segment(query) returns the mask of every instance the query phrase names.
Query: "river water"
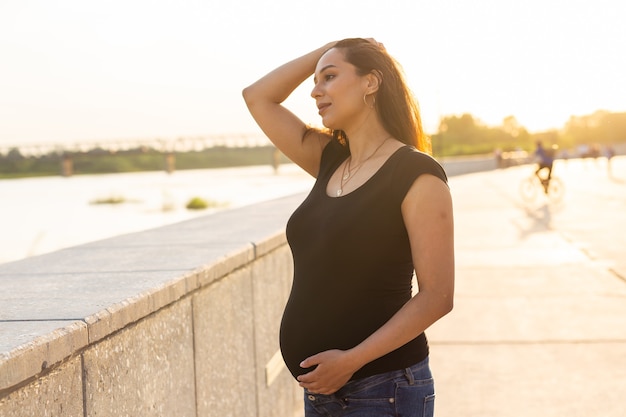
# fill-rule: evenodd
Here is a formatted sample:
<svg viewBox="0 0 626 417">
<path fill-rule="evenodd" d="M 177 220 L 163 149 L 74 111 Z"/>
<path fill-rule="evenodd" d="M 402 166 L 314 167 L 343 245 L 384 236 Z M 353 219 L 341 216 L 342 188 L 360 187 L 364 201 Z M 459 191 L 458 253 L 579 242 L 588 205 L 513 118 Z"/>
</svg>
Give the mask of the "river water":
<svg viewBox="0 0 626 417">
<path fill-rule="evenodd" d="M 283 164 L 276 173 L 271 166 L 176 171 L 170 175 L 164 172 L 150 172 L 94 175 L 79 175 L 71 177 L 49 177 L 0 180 L 0 264 L 122 234 L 130 233 L 166 225 L 228 209 L 310 190 L 314 179 L 293 164 Z M 200 197 L 217 205 L 206 210 L 188 210 L 185 206 L 193 197 Z M 124 204 L 93 204 L 95 202 L 117 198 L 125 200 Z"/>
</svg>

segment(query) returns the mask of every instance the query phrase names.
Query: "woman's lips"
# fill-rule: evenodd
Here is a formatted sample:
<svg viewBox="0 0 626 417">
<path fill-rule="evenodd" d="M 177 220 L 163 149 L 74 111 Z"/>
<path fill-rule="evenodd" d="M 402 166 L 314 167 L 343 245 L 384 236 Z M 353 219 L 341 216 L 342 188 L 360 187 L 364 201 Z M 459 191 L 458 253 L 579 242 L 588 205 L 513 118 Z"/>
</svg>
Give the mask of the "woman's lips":
<svg viewBox="0 0 626 417">
<path fill-rule="evenodd" d="M 330 105 L 331 104 L 325 103 L 318 105 L 318 114 L 321 115 Z"/>
</svg>

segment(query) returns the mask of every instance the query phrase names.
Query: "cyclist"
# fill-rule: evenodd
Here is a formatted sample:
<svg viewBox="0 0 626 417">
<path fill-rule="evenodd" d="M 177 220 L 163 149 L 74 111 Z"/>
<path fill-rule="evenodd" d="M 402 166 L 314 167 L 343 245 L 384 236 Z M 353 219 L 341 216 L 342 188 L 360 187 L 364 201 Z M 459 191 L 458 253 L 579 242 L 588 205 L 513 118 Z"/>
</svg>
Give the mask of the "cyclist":
<svg viewBox="0 0 626 417">
<path fill-rule="evenodd" d="M 537 167 L 535 174 L 539 179 L 544 188 L 544 192 L 547 194 L 550 180 L 552 176 L 552 172 L 553 164 L 558 146 L 553 144 L 550 148 L 544 148 L 541 141 L 537 141 L 535 150 L 534 154 L 537 160 Z M 547 169 L 547 175 L 544 176 L 541 172 Z"/>
</svg>

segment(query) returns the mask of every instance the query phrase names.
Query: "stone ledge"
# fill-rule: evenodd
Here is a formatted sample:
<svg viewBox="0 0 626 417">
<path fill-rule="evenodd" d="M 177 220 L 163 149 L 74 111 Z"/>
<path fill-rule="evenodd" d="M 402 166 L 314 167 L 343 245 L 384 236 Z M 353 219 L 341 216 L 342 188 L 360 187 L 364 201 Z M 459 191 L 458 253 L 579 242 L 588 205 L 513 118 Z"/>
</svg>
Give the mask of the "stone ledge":
<svg viewBox="0 0 626 417">
<path fill-rule="evenodd" d="M 81 321 L 74 321 L 69 324 L 65 322 L 20 322 L 2 323 L 3 330 L 0 334 L 7 340 L 16 340 L 18 344 L 10 350 L 0 353 L 0 393 L 9 388 L 37 375 L 53 365 L 65 359 L 88 345 L 87 325 Z M 42 336 L 38 336 L 24 343 L 19 344 L 25 333 L 29 328 L 33 334 L 44 333 Z"/>
<path fill-rule="evenodd" d="M 0 386 L 0 393 L 30 379 L 88 346 L 153 313 L 263 256 L 285 243 L 284 229 L 288 216 L 303 199 L 303 194 L 278 199 L 209 215 L 156 229 L 116 237 L 6 264 L 0 265 Z"/>
</svg>

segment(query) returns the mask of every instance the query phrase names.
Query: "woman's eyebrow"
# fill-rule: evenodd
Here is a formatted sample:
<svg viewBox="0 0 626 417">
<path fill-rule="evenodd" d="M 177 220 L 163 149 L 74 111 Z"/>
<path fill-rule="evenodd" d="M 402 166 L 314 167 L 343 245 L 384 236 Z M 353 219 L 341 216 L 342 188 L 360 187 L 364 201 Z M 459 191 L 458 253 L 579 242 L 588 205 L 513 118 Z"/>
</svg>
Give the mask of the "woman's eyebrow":
<svg viewBox="0 0 626 417">
<path fill-rule="evenodd" d="M 336 65 L 330 64 L 325 66 L 317 73 L 319 74 L 323 73 L 327 69 L 336 67 Z M 317 83 L 317 76 L 314 76 L 314 83 Z"/>
</svg>

